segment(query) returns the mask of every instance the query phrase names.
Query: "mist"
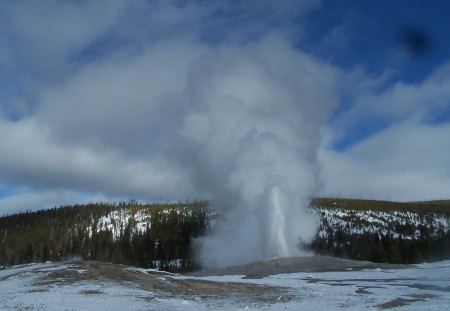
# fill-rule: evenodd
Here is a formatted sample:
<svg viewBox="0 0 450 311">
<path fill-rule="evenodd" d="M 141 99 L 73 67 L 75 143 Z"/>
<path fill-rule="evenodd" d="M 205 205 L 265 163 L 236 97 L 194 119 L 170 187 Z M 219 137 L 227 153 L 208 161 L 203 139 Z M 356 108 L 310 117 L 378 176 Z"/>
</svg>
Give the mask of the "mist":
<svg viewBox="0 0 450 311">
<path fill-rule="evenodd" d="M 337 102 L 337 97 L 335 93 L 337 72 L 331 67 L 293 48 L 281 36 L 269 35 L 257 42 L 243 46 L 228 46 L 212 50 L 192 62 L 188 70 L 184 112 L 176 138 L 176 147 L 172 152 L 189 172 L 196 188 L 210 199 L 214 208 L 220 211 L 220 216 L 209 235 L 196 241 L 201 266 L 208 268 L 235 265 L 255 260 L 304 254 L 298 245 L 311 241 L 315 233 L 316 220 L 307 211 L 309 200 L 317 190 L 319 169 L 317 155 L 321 140 L 320 128 L 327 121 Z"/>
</svg>

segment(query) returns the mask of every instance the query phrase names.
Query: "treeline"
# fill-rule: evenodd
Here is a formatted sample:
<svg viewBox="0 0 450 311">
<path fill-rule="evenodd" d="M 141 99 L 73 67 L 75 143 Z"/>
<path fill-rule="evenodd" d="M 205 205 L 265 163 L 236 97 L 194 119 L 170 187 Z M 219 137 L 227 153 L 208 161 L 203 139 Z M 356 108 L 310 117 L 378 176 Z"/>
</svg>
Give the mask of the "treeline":
<svg viewBox="0 0 450 311">
<path fill-rule="evenodd" d="M 415 202 L 399 202 L 353 199 L 321 198 L 312 200 L 312 208 L 317 211 L 320 218 L 317 235 L 313 242 L 306 247 L 320 254 L 329 255 L 356 260 L 405 264 L 429 262 L 450 259 L 450 200 Z"/>
<path fill-rule="evenodd" d="M 313 198 L 311 202 L 311 206 L 319 206 L 323 208 L 341 208 L 354 211 L 361 210 L 367 210 L 387 212 L 411 212 L 425 214 L 431 212 L 441 213 L 450 216 L 450 200 L 436 200 L 428 201 L 406 202 L 385 201 L 377 200 L 358 199 L 338 198 Z"/>
<path fill-rule="evenodd" d="M 208 223 L 214 213 L 209 209 L 207 201 L 201 201 L 160 204 L 142 204 L 133 200 L 116 204 L 102 203 L 94 203 L 68 206 L 35 212 L 27 212 L 0 218 L 0 268 L 32 262 L 59 261 L 77 258 L 85 260 L 97 260 L 176 272 L 192 271 L 198 268 L 192 248 L 193 239 L 204 234 L 208 228 Z M 315 240 L 306 247 L 314 252 L 352 259 L 405 264 L 450 259 L 449 201 L 440 201 L 412 203 L 402 203 L 378 201 L 339 199 L 315 199 L 312 203 L 312 208 L 319 206 L 321 220 Z M 436 216 L 441 215 L 440 221 L 437 227 Z M 379 215 L 371 211 L 380 211 Z M 381 227 L 380 223 L 389 224 Z"/>
<path fill-rule="evenodd" d="M 332 231 L 325 237 L 316 236 L 316 239 L 307 247 L 319 254 L 346 258 L 356 260 L 362 260 L 376 262 L 403 264 L 408 264 L 428 262 L 450 259 L 450 229 L 446 232 L 442 231 L 437 236 L 424 234 L 416 239 L 405 239 L 401 236 L 395 237 L 389 233 L 385 235 L 371 232 L 355 233 L 349 234 L 338 229 Z"/>
<path fill-rule="evenodd" d="M 22 213 L 0 218 L 0 266 L 9 266 L 32 262 L 58 261 L 76 258 L 81 258 L 85 260 L 98 260 L 150 268 L 158 268 L 169 271 L 187 271 L 197 268 L 192 255 L 191 243 L 192 239 L 204 233 L 207 228 L 208 202 L 204 201 L 170 204 L 149 204 L 143 205 L 132 201 L 128 203 L 111 204 L 105 203 L 96 203 L 61 207 L 43 211 Z M 149 215 L 143 227 L 138 228 L 133 217 L 138 212 Z M 129 216 L 127 223 L 107 218 L 115 211 Z M 101 226 L 100 219 L 111 221 L 108 226 Z"/>
</svg>

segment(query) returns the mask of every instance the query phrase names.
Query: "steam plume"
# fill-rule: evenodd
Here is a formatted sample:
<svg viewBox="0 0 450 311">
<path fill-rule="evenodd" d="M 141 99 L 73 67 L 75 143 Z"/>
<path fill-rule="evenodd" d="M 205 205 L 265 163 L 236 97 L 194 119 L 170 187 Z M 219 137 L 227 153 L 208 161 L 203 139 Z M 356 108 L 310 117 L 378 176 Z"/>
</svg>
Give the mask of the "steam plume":
<svg viewBox="0 0 450 311">
<path fill-rule="evenodd" d="M 214 232 L 198 241 L 201 262 L 204 267 L 219 267 L 279 256 L 299 255 L 300 251 L 298 245 L 301 240 L 306 242 L 313 238 L 315 221 L 305 210 L 309 199 L 316 191 L 318 176 L 317 152 L 320 142 L 320 127 L 328 118 L 335 104 L 334 86 L 336 73 L 328 66 L 291 47 L 282 39 L 276 36 L 268 36 L 257 43 L 246 46 L 219 48 L 192 62 L 188 74 L 188 84 L 186 98 L 186 112 L 181 123 L 177 153 L 182 155 L 182 160 L 191 171 L 196 187 L 211 196 L 213 205 L 224 213 L 224 217 L 218 222 Z"/>
</svg>

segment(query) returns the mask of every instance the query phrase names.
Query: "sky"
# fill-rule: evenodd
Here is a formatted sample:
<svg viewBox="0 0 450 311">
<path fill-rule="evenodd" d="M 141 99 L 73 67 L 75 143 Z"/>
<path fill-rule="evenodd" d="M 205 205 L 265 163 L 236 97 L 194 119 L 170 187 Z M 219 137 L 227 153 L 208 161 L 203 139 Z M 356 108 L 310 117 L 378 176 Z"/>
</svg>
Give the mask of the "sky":
<svg viewBox="0 0 450 311">
<path fill-rule="evenodd" d="M 223 186 L 227 151 L 226 131 L 234 130 L 229 122 L 239 112 L 257 111 L 256 116 L 285 116 L 295 124 L 295 103 L 303 107 L 297 121 L 302 134 L 311 132 L 313 138 L 287 137 L 309 145 L 302 157 L 317 165 L 318 179 L 307 192 L 315 196 L 342 197 L 408 201 L 450 198 L 450 21 L 447 15 L 450 5 L 447 1 L 359 1 L 355 0 L 245 1 L 58 1 L 2 1 L 0 8 L 0 214 L 58 206 L 78 202 L 128 200 L 132 198 L 144 201 L 181 201 L 211 197 L 210 190 Z M 243 111 L 237 102 L 222 110 L 207 102 L 226 88 L 241 99 L 250 98 L 260 104 Z M 265 118 L 269 133 L 277 125 Z M 250 132 L 237 140 L 244 143 Z M 278 126 L 274 132 L 284 133 Z M 204 144 L 211 139 L 215 144 Z"/>
</svg>

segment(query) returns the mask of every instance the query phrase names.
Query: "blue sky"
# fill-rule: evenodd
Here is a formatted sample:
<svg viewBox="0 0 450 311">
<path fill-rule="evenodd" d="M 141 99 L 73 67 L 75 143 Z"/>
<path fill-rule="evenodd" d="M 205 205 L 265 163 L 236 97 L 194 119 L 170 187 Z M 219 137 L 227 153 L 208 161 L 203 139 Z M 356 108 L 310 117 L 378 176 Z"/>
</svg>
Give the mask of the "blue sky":
<svg viewBox="0 0 450 311">
<path fill-rule="evenodd" d="M 208 82 L 207 76 L 227 76 L 227 66 L 204 64 L 204 59 L 227 59 L 241 65 L 234 71 L 244 90 L 282 92 L 275 85 L 294 81 L 299 87 L 279 96 L 309 107 L 297 112 L 294 104 L 280 101 L 277 113 L 275 103 L 267 104 L 274 116 L 299 114 L 300 119 L 310 120 L 313 129 L 301 153 L 318 168 L 316 186 L 311 195 L 403 200 L 450 198 L 450 23 L 448 16 L 450 5 L 447 1 L 308 1 L 125 1 L 47 1 L 38 2 L 15 1 L 0 3 L 0 195 L 0 214 L 89 200 L 119 200 L 133 197 L 143 200 L 174 200 L 207 196 L 213 193 L 214 165 L 221 166 L 215 173 L 223 184 L 238 165 L 224 160 L 202 166 L 200 162 L 211 161 L 196 155 L 182 138 L 184 130 L 200 135 L 202 128 L 193 127 L 191 123 L 199 118 L 198 113 L 215 113 L 209 103 L 199 104 L 213 92 L 225 92 L 216 85 L 210 90 L 202 90 L 198 81 Z M 273 81 L 268 87 L 261 89 L 250 82 L 240 68 L 249 68 L 254 81 Z M 298 65 L 299 72 L 288 71 L 277 57 Z M 228 110 L 218 124 L 228 125 L 225 116 L 238 118 L 237 110 Z M 213 128 L 218 145 L 227 143 L 223 133 Z M 218 146 L 202 142 L 202 146 L 213 152 Z M 196 135 L 190 144 L 197 144 L 200 136 Z M 303 138 L 304 130 L 296 129 L 298 136 Z M 234 96 L 245 102 L 245 94 Z M 253 116 L 261 116 L 259 106 Z"/>
</svg>

